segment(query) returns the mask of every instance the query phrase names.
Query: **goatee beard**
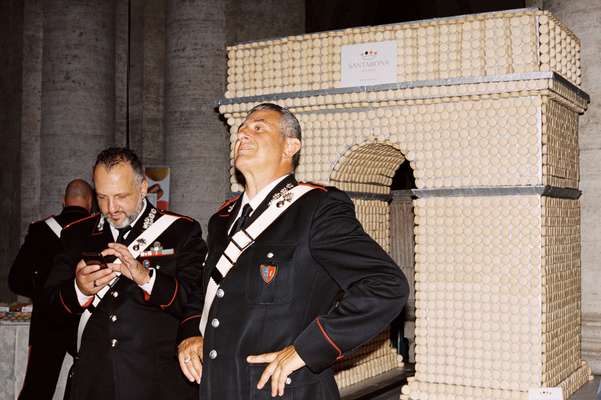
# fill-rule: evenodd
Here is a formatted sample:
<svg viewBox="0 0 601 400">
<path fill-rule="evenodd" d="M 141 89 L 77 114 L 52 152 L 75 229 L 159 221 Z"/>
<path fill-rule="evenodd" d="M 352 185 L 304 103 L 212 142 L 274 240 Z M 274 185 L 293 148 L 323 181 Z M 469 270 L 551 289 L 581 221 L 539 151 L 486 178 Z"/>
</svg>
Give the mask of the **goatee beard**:
<svg viewBox="0 0 601 400">
<path fill-rule="evenodd" d="M 107 215 L 103 215 L 106 221 L 108 221 L 111 226 L 118 229 L 124 228 L 132 224 L 140 214 L 142 210 L 144 203 L 144 199 L 143 195 L 140 199 L 136 208 L 136 211 L 132 214 L 127 216 L 126 218 L 121 224 L 117 225 L 108 218 Z"/>
</svg>

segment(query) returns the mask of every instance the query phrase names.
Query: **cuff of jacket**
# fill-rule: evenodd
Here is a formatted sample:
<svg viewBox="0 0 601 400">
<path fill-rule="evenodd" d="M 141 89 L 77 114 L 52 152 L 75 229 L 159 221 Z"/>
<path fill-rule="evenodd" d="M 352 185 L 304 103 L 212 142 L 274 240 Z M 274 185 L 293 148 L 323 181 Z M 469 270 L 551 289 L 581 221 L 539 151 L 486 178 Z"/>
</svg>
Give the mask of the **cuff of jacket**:
<svg viewBox="0 0 601 400">
<path fill-rule="evenodd" d="M 318 373 L 331 366 L 337 360 L 343 358 L 342 350 L 337 345 L 328 334 L 317 317 L 297 338 L 294 343 L 295 348 L 299 355 L 305 363 L 313 372 Z"/>
<path fill-rule="evenodd" d="M 64 310 L 69 314 L 73 314 L 78 315 L 82 314 L 85 308 L 80 305 L 79 301 L 74 285 L 74 281 L 70 280 L 62 284 L 59 288 L 59 299 Z"/>
<path fill-rule="evenodd" d="M 201 317 L 200 313 L 196 315 L 189 316 L 181 321 L 178 331 L 178 335 L 177 342 L 178 344 L 182 341 L 190 337 L 201 336 L 199 324 L 200 324 Z"/>
<path fill-rule="evenodd" d="M 145 300 L 149 301 L 152 304 L 159 306 L 163 309 L 168 308 L 173 303 L 177 296 L 180 288 L 177 279 L 160 273 L 160 271 L 155 270 L 156 279 L 153 286 L 152 292 L 149 297 L 145 291 Z"/>
</svg>

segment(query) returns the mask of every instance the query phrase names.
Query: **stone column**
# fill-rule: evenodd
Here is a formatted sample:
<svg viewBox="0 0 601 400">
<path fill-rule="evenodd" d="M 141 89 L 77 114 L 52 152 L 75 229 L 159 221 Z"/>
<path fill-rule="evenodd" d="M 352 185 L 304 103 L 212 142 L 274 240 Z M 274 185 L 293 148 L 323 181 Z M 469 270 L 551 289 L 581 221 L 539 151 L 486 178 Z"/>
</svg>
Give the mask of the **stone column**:
<svg viewBox="0 0 601 400">
<path fill-rule="evenodd" d="M 39 204 L 40 200 L 40 134 L 41 112 L 42 62 L 43 34 L 43 6 L 41 0 L 25 0 L 24 5 L 23 58 L 21 137 L 20 169 L 21 175 L 21 239 L 23 239 L 27 231 L 29 223 L 40 218 Z"/>
<path fill-rule="evenodd" d="M 583 193 L 581 200 L 582 210 L 581 226 L 582 244 L 582 303 L 583 321 L 582 356 L 589 364 L 595 374 L 601 374 L 601 293 L 598 288 L 601 282 L 601 268 L 599 268 L 599 243 L 601 239 L 601 166 L 599 159 L 601 155 L 601 64 L 599 60 L 601 49 L 601 2 L 594 0 L 565 1 L 559 0 L 543 0 L 543 6 L 557 17 L 578 36 L 582 44 L 581 60 L 582 64 L 582 89 L 590 95 L 591 103 L 586 113 L 579 118 L 580 162 L 581 179 L 580 188 Z"/>
<path fill-rule="evenodd" d="M 127 110 L 126 105 L 128 90 L 127 84 L 128 58 L 129 45 L 128 40 L 128 16 L 129 0 L 115 0 L 114 47 L 114 136 L 112 145 L 123 147 L 126 145 L 127 119 Z"/>
<path fill-rule="evenodd" d="M 164 163 L 164 135 L 163 110 L 165 71 L 165 24 L 166 4 L 165 0 L 133 0 L 131 4 L 130 59 L 130 107 L 129 111 L 130 121 L 130 147 L 140 155 L 146 165 L 158 165 Z"/>
<path fill-rule="evenodd" d="M 23 57 L 23 2 L 18 0 L 0 1 L 0 49 L 2 56 L 0 60 L 0 135 L 2 139 L 2 148 L 0 152 L 0 227 L 0 299 L 13 298 L 8 289 L 7 278 L 10 266 L 18 250 L 20 237 L 19 227 L 20 217 L 20 170 L 19 166 L 20 160 L 21 101 Z M 4 392 L 0 388 L 0 395 Z"/>
<path fill-rule="evenodd" d="M 216 101 L 224 95 L 226 62 L 225 49 L 225 15 L 223 2 L 204 0 L 173 0 L 167 2 L 166 31 L 165 136 L 166 164 L 171 167 L 171 210 L 195 217 L 205 226 L 208 219 L 225 197 L 228 190 L 227 177 L 229 165 L 228 131 L 216 110 Z"/>
<path fill-rule="evenodd" d="M 49 0 L 44 2 L 44 32 L 42 90 L 41 155 L 41 175 L 40 210 L 43 215 L 59 211 L 65 184 L 75 177 L 90 179 L 92 165 L 98 152 L 113 142 L 114 135 L 115 93 L 114 73 L 115 65 L 115 5 L 114 1 L 81 0 L 76 2 L 64 0 Z"/>
<path fill-rule="evenodd" d="M 143 102 L 144 106 L 144 111 L 142 125 L 144 146 L 142 155 L 146 165 L 164 163 L 165 156 L 164 101 L 166 49 L 165 40 L 166 0 L 146 0 L 144 14 L 144 59 L 143 68 L 144 80 L 143 84 L 144 92 Z"/>
</svg>

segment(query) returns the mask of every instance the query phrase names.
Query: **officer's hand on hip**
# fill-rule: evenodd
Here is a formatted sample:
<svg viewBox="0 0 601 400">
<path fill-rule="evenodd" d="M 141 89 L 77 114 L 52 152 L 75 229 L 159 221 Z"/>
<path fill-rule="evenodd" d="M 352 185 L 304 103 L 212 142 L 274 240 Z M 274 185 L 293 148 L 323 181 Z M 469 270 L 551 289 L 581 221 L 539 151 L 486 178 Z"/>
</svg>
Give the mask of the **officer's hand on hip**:
<svg viewBox="0 0 601 400">
<path fill-rule="evenodd" d="M 200 383 L 200 379 L 202 374 L 203 350 L 203 337 L 199 336 L 195 336 L 183 340 L 178 346 L 178 358 L 181 370 L 190 382 Z"/>
<path fill-rule="evenodd" d="M 261 355 L 252 355 L 247 357 L 247 362 L 252 364 L 259 363 L 270 363 L 263 372 L 257 385 L 257 389 L 262 389 L 271 377 L 271 392 L 272 396 L 282 396 L 284 393 L 285 385 L 290 383 L 288 376 L 293 372 L 306 365 L 295 349 L 292 344 L 277 352 L 260 354 Z"/>
<path fill-rule="evenodd" d="M 122 262 L 120 264 L 111 263 L 107 265 L 115 272 L 119 272 L 129 279 L 140 285 L 147 283 L 151 279 L 148 271 L 138 260 L 134 258 L 125 245 L 116 243 L 108 243 L 109 248 L 102 251 L 102 256 L 112 255 L 118 258 Z"/>
<path fill-rule="evenodd" d="M 95 264 L 87 265 L 84 260 L 80 260 L 76 267 L 76 283 L 80 291 L 87 296 L 93 296 L 103 288 L 107 284 L 115 278 L 115 273 L 109 268 L 102 268 L 101 265 Z"/>
</svg>

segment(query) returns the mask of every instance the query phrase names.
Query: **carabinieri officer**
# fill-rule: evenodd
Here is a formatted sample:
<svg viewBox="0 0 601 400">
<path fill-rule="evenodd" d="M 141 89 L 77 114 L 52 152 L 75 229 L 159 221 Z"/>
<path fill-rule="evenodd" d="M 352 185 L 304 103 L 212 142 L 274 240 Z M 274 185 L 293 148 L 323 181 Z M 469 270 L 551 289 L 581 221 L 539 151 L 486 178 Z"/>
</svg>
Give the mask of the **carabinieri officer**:
<svg viewBox="0 0 601 400">
<path fill-rule="evenodd" d="M 180 329 L 179 359 L 182 370 L 190 381 L 200 382 L 200 400 L 228 400 L 267 399 L 277 395 L 296 400 L 337 399 L 339 394 L 331 368 L 333 363 L 383 330 L 400 312 L 408 296 L 408 285 L 402 272 L 381 247 L 365 233 L 355 215 L 353 204 L 347 195 L 336 189 L 297 183 L 293 175 L 301 146 L 301 133 L 298 121 L 289 111 L 274 104 L 263 104 L 252 109 L 239 129 L 235 149 L 235 166 L 245 177 L 245 192 L 222 206 L 210 219 L 207 238 L 209 251 L 199 296 L 203 301 L 188 304 Z"/>
<path fill-rule="evenodd" d="M 57 257 L 54 268 L 47 284 L 48 293 L 57 317 L 75 315 L 80 316 L 78 333 L 79 353 L 73 369 L 70 400 L 96 400 L 119 399 L 128 400 L 191 399 L 196 397 L 197 388 L 188 382 L 179 370 L 175 351 L 178 326 L 188 302 L 199 302 L 193 296 L 197 295 L 202 264 L 206 251 L 199 224 L 193 219 L 159 210 L 145 199 L 147 185 L 141 162 L 131 150 L 120 148 L 111 148 L 99 153 L 94 169 L 94 180 L 101 214 L 77 222 L 64 228 L 62 241 L 65 251 Z M 107 260 L 93 259 L 98 251 Z"/>
</svg>

